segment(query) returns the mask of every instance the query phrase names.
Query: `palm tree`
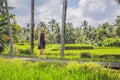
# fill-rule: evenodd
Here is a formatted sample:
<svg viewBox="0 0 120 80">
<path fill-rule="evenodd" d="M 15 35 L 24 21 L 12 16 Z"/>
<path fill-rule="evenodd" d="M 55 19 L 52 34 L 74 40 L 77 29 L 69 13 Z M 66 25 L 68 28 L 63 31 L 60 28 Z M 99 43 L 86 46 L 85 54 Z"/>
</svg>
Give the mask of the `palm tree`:
<svg viewBox="0 0 120 80">
<path fill-rule="evenodd" d="M 85 42 L 87 31 L 88 23 L 85 19 L 85 22 L 84 20 L 81 26 L 81 37 L 82 35 L 81 42 L 84 43 Z"/>
<path fill-rule="evenodd" d="M 74 32 L 75 28 L 74 30 L 72 23 L 67 23 L 66 26 L 65 35 L 64 33 L 65 37 L 65 43 L 68 44 L 73 43 L 71 44 L 75 43 L 75 37 Z"/>
<path fill-rule="evenodd" d="M 7 0 L 5 0 L 5 5 L 6 11 L 7 19 L 9 30 L 10 42 L 10 53 L 13 54 L 14 54 L 13 42 L 12 29 L 10 22 L 10 18 L 8 9 L 8 5 Z"/>
<path fill-rule="evenodd" d="M 32 51 L 30 51 L 32 56 L 33 53 L 34 47 L 34 0 L 31 0 L 31 46 L 30 50 Z"/>
<path fill-rule="evenodd" d="M 46 31 L 47 27 L 47 26 L 45 22 L 42 21 L 37 24 L 37 28 L 40 29 L 42 26 Z"/>
<path fill-rule="evenodd" d="M 48 26 L 50 32 L 52 36 L 52 44 L 55 43 L 56 43 L 56 37 L 55 39 L 56 34 L 59 34 L 57 32 L 59 31 L 56 31 L 60 29 L 58 29 L 59 25 L 58 23 L 55 19 L 51 19 L 48 23 L 49 24 L 49 28 Z"/>
<path fill-rule="evenodd" d="M 62 24 L 61 37 L 61 58 L 65 57 L 64 56 L 64 39 L 65 35 L 64 37 L 66 23 L 66 18 L 67 6 L 67 0 L 63 0 L 63 5 L 62 18 Z"/>
<path fill-rule="evenodd" d="M 55 31 L 55 29 L 57 22 L 55 19 L 50 19 L 52 20 L 48 22 L 49 26 L 49 30 L 52 32 L 50 33 L 54 33 Z"/>
</svg>

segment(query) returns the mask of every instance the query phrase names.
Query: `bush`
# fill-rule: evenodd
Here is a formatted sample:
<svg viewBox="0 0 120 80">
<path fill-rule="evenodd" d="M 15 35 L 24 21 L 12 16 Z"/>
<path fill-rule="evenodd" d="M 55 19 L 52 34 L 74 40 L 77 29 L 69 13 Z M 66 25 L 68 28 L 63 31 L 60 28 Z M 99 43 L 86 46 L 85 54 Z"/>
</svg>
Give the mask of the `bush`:
<svg viewBox="0 0 120 80">
<path fill-rule="evenodd" d="M 53 49 L 50 50 L 52 51 L 59 51 L 61 49 L 57 48 L 53 48 Z"/>
<path fill-rule="evenodd" d="M 28 49 L 19 49 L 19 53 L 22 54 L 30 54 L 30 50 Z"/>
<path fill-rule="evenodd" d="M 28 43 L 17 43 L 17 45 L 21 45 L 22 46 L 30 44 Z"/>
<path fill-rule="evenodd" d="M 21 46 L 17 46 L 19 45 L 15 46 L 14 50 L 15 48 L 14 52 L 15 51 L 16 54 L 30 54 L 30 50 L 28 46 L 23 46 L 25 47 Z"/>
<path fill-rule="evenodd" d="M 100 56 L 96 55 L 95 54 L 96 57 L 103 58 L 108 59 L 106 58 L 111 58 L 120 59 L 120 54 L 106 54 L 102 55 L 98 55 Z"/>
<path fill-rule="evenodd" d="M 120 38 L 108 38 L 104 40 L 103 43 L 104 46 L 113 46 L 120 47 Z"/>
<path fill-rule="evenodd" d="M 80 55 L 81 58 L 91 58 L 91 54 L 88 52 L 81 52 Z"/>
<path fill-rule="evenodd" d="M 4 52 L 3 51 L 3 47 L 0 47 L 0 53 Z"/>
<path fill-rule="evenodd" d="M 94 49 L 94 47 L 92 46 L 87 45 L 89 46 L 65 46 L 65 50 L 83 50 L 90 49 Z"/>
</svg>

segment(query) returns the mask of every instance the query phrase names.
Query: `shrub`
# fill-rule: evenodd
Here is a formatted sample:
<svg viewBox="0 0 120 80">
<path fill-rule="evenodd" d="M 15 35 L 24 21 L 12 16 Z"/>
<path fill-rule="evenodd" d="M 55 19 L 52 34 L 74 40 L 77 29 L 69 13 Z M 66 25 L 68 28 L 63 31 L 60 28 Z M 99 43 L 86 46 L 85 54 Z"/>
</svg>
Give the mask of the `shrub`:
<svg viewBox="0 0 120 80">
<path fill-rule="evenodd" d="M 3 47 L 0 47 L 0 53 L 4 52 L 3 51 Z"/>
<path fill-rule="evenodd" d="M 95 57 L 105 58 L 105 59 L 109 58 L 113 58 L 120 59 L 120 54 L 103 54 L 105 55 L 100 55 Z"/>
<path fill-rule="evenodd" d="M 92 46 L 87 45 L 89 46 L 65 46 L 65 50 L 83 50 L 90 49 L 94 49 L 94 47 Z"/>
<path fill-rule="evenodd" d="M 91 54 L 88 52 L 81 52 L 80 55 L 81 58 L 91 58 Z"/>
<path fill-rule="evenodd" d="M 28 49 L 19 49 L 19 53 L 22 54 L 30 54 L 30 50 Z"/>
<path fill-rule="evenodd" d="M 17 45 L 25 45 L 25 43 L 17 43 Z"/>
<path fill-rule="evenodd" d="M 53 48 L 53 49 L 50 50 L 52 51 L 59 51 L 61 49 L 57 48 Z"/>
<path fill-rule="evenodd" d="M 15 43 L 18 45 L 25 46 L 23 45 L 28 45 L 30 43 Z"/>
<path fill-rule="evenodd" d="M 15 54 L 30 54 L 30 50 L 27 44 L 25 47 L 25 45 L 21 46 L 22 45 L 16 45 L 14 49 Z M 24 47 L 23 48 L 23 46 L 24 46 Z"/>
</svg>

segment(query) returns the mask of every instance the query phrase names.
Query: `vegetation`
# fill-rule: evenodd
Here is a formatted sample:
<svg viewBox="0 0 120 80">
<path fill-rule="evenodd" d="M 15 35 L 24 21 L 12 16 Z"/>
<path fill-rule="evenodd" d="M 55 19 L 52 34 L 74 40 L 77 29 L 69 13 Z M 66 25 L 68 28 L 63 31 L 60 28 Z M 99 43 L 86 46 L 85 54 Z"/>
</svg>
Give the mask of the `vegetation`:
<svg viewBox="0 0 120 80">
<path fill-rule="evenodd" d="M 70 44 L 65 46 L 65 50 L 85 50 L 90 49 L 94 49 L 94 46 L 90 45 L 79 45 L 81 44 L 71 45 Z"/>
<path fill-rule="evenodd" d="M 13 9 L 7 5 L 7 0 L 1 0 L 0 3 L 0 53 L 3 55 L 21 56 L 30 57 L 38 57 L 40 52 L 38 49 L 38 33 L 40 28 L 44 26 L 45 32 L 45 38 L 47 45 L 46 44 L 45 54 L 46 58 L 52 58 L 59 59 L 61 58 L 71 60 L 80 60 L 87 61 L 92 62 L 90 61 L 105 62 L 120 62 L 120 15 L 118 15 L 115 21 L 115 23 L 111 24 L 107 22 L 102 23 L 97 26 L 91 26 L 85 19 L 79 27 L 73 26 L 73 24 L 68 22 L 67 24 L 66 22 L 67 0 L 63 0 L 62 29 L 62 35 L 60 32 L 60 27 L 61 27 L 57 20 L 53 19 L 52 19 L 46 23 L 42 21 L 35 25 L 37 25 L 36 27 L 34 24 L 34 0 L 31 0 L 31 23 L 23 27 L 17 24 L 16 20 L 15 19 L 15 15 L 11 13 L 9 13 L 9 9 Z M 104 67 L 94 63 L 84 63 L 80 64 L 75 62 L 65 63 L 51 62 L 53 63 L 47 62 L 40 62 L 42 61 L 37 62 L 23 61 L 17 59 L 11 60 L 13 59 L 5 59 L 0 57 L 0 80 L 120 80 L 120 70 L 113 70 L 109 68 L 104 68 Z M 120 4 L 120 0 L 114 0 L 119 4 Z M 13 49 L 13 42 L 15 44 Z M 15 54 L 13 55 L 13 50 Z M 61 52 L 60 54 L 60 49 L 61 48 Z M 60 47 L 60 43 L 61 43 L 61 47 Z M 29 55 L 32 54 L 34 55 Z"/>
<path fill-rule="evenodd" d="M 1 0 L 0 3 L 0 52 L 2 52 L 3 51 L 5 47 L 7 47 L 10 41 L 10 37 L 9 33 L 10 35 L 9 31 L 9 27 L 6 25 L 8 24 L 7 17 L 6 12 L 7 14 L 6 10 L 5 6 L 6 7 L 4 2 L 7 0 Z M 20 31 L 20 25 L 18 25 L 15 19 L 15 16 L 13 14 L 9 13 L 8 17 L 10 17 L 10 19 L 12 22 L 11 23 L 13 36 L 12 34 L 13 39 L 14 37 L 13 42 L 18 42 L 19 38 L 18 35 Z M 12 7 L 8 7 L 8 9 L 14 9 Z"/>
<path fill-rule="evenodd" d="M 111 25 L 112 24 L 107 23 L 107 22 L 97 26 L 97 27 L 92 26 L 88 25 L 87 21 L 82 22 L 85 23 L 79 26 L 81 27 L 74 28 L 76 27 L 71 24 L 73 23 L 67 23 L 65 33 L 65 43 L 68 44 L 73 44 L 77 43 L 82 44 L 91 44 L 99 46 L 106 46 L 105 44 L 106 40 L 108 40 L 112 42 L 113 41 L 117 41 L 119 40 L 116 40 L 120 38 L 119 27 L 120 29 L 120 16 L 117 16 L 116 23 Z M 60 43 L 60 38 L 61 40 L 60 33 L 60 26 L 58 22 L 56 20 L 52 19 L 47 23 L 43 22 L 39 22 L 35 28 L 35 40 L 38 40 L 38 32 L 41 26 L 45 28 L 46 43 L 48 44 L 52 43 L 53 44 Z M 17 30 L 21 31 L 19 32 L 18 33 L 21 38 L 17 40 L 18 44 L 20 42 L 26 42 L 30 41 L 30 35 L 29 37 L 30 31 L 30 25 L 25 26 L 27 27 L 21 27 Z M 110 40 L 108 39 L 112 39 L 112 41 Z M 85 27 L 82 26 L 85 25 Z M 15 33 L 12 34 L 15 35 Z M 115 46 L 117 45 L 112 45 Z M 17 26 L 16 24 L 15 26 Z"/>
<path fill-rule="evenodd" d="M 88 63 L 87 65 L 87 63 L 79 64 L 75 62 L 65 63 L 51 62 L 53 63 L 45 62 L 37 62 L 33 63 L 31 62 L 27 62 L 15 59 L 13 60 L 6 59 L 0 58 L 0 74 L 1 72 L 0 76 L 0 80 L 10 80 L 8 79 L 13 80 L 67 80 L 65 79 L 71 80 L 75 80 L 73 79 L 78 80 L 120 80 L 120 73 L 119 69 L 118 71 L 105 68 L 97 64 L 92 63 Z"/>
<path fill-rule="evenodd" d="M 104 46 L 113 46 L 120 47 L 120 38 L 116 37 L 117 38 L 109 38 L 104 40 L 103 43 Z"/>
<path fill-rule="evenodd" d="M 117 16 L 117 19 L 116 19 L 114 24 L 110 24 L 107 22 L 104 23 L 97 26 L 97 27 L 89 25 L 90 24 L 86 21 L 83 21 L 82 25 L 81 25 L 78 27 L 73 26 L 71 22 L 70 24 L 69 21 L 66 25 L 65 36 L 65 43 L 68 44 L 88 44 L 98 46 L 112 46 L 119 47 L 120 31 L 120 16 Z M 60 43 L 61 36 L 60 35 L 60 25 L 55 19 L 51 19 L 48 23 L 43 22 L 39 22 L 35 28 L 35 36 L 34 34 L 35 40 L 38 40 L 38 32 L 41 26 L 45 28 L 45 33 L 46 43 L 49 44 L 56 44 Z M 10 24 L 12 24 L 13 40 L 14 42 L 19 43 L 30 42 L 30 24 L 26 25 L 26 27 L 22 27 L 16 23 L 15 16 L 11 15 L 11 19 L 14 21 Z M 8 32 L 9 32 L 8 29 L 6 21 L 6 19 L 3 14 L 0 14 L 1 15 L 0 18 L 1 21 L 0 22 L 2 22 L 3 22 L 5 18 L 5 22 L 3 24 L 1 23 L 0 32 L 0 45 L 3 50 L 5 48 L 4 45 L 8 46 L 7 45 L 9 42 L 10 38 Z M 1 51 L 2 53 L 2 50 Z"/>
<path fill-rule="evenodd" d="M 111 62 L 109 61 L 116 62 L 120 62 L 119 60 L 120 58 L 120 48 L 118 47 L 99 47 L 91 45 L 87 45 L 73 44 L 66 44 L 65 47 L 73 46 L 71 47 L 73 48 L 66 50 L 65 51 L 64 58 L 62 59 L 75 60 L 79 60 L 94 61 L 106 61 Z M 51 58 L 60 59 L 60 44 L 48 44 L 46 45 L 45 54 L 46 58 Z M 15 49 L 14 47 L 15 52 L 14 57 L 15 55 L 18 56 L 22 56 L 31 57 L 30 54 L 29 47 L 30 49 L 29 43 L 18 43 L 14 45 Z M 38 45 L 36 44 L 37 45 L 33 45 L 35 46 L 34 53 L 33 57 L 38 57 L 39 55 Z M 7 47 L 2 54 L 7 55 L 9 55 L 9 50 Z M 83 48 L 84 47 L 86 48 Z M 81 49 L 78 49 L 79 48 Z"/>
</svg>

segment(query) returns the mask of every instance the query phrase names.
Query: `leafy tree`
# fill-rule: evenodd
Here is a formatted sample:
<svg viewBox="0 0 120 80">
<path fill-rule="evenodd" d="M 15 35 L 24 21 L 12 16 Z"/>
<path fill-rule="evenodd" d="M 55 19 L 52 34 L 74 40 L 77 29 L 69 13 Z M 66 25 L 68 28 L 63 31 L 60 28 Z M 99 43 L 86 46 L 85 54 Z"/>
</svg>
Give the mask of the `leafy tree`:
<svg viewBox="0 0 120 80">
<path fill-rule="evenodd" d="M 8 20 L 6 12 L 6 8 L 4 4 L 6 3 L 4 1 L 6 0 L 1 0 L 0 3 L 0 47 L 4 49 L 6 47 L 7 47 L 10 41 L 9 30 L 10 27 L 7 26 L 8 23 L 7 18 Z M 9 13 L 9 16 L 11 23 L 12 32 L 13 42 L 17 42 L 19 39 L 18 40 L 18 36 L 20 29 L 20 27 L 17 23 L 15 19 L 15 16 L 13 14 Z M 8 7 L 8 9 L 12 9 L 12 7 Z"/>
</svg>

